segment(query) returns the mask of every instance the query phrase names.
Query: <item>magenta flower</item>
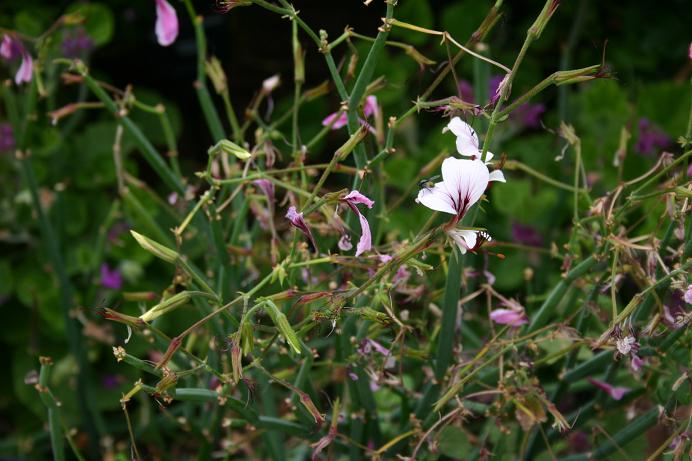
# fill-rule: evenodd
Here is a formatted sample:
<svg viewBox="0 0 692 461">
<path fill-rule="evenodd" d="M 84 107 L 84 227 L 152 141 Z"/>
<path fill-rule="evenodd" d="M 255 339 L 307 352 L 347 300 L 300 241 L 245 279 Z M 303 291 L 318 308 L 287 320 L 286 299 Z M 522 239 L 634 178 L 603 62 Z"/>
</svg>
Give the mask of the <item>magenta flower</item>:
<svg viewBox="0 0 692 461">
<path fill-rule="evenodd" d="M 9 62 L 16 60 L 22 53 L 24 49 L 20 41 L 12 36 L 5 34 L 2 41 L 0 45 L 0 56 L 5 60 Z"/>
<path fill-rule="evenodd" d="M 21 63 L 15 75 L 15 83 L 18 85 L 22 83 L 29 83 L 32 79 L 33 65 L 33 61 L 31 56 L 25 48 L 20 40 L 11 35 L 5 34 L 0 45 L 0 57 L 1 57 L 8 62 L 12 62 L 21 56 Z"/>
<path fill-rule="evenodd" d="M 67 32 L 62 42 L 61 47 L 64 55 L 69 58 L 78 58 L 89 52 L 94 46 L 94 41 L 83 28 L 79 28 L 72 32 Z"/>
<path fill-rule="evenodd" d="M 15 144 L 15 140 L 11 124 L 7 123 L 0 123 L 0 152 L 5 152 L 10 151 L 14 148 Z"/>
<path fill-rule="evenodd" d="M 330 114 L 322 120 L 322 126 L 328 126 L 331 124 L 331 130 L 337 130 L 342 128 L 348 124 L 348 117 L 346 112 L 342 111 L 341 113 L 337 112 Z M 366 118 L 367 118 L 377 113 L 379 109 L 376 96 L 372 95 L 366 97 L 363 107 L 363 112 Z M 360 119 L 360 124 L 369 126 L 365 120 Z M 369 128 L 373 131 L 371 127 Z"/>
<path fill-rule="evenodd" d="M 463 101 L 469 103 L 474 103 L 474 91 L 472 86 L 469 82 L 465 80 L 460 80 L 458 87 L 459 93 Z"/>
<path fill-rule="evenodd" d="M 509 325 L 513 327 L 518 327 L 528 323 L 528 319 L 524 312 L 523 308 L 521 309 L 514 308 L 506 309 L 494 309 L 490 314 L 491 320 L 496 323 L 505 325 Z"/>
<path fill-rule="evenodd" d="M 372 208 L 374 202 L 356 190 L 353 190 L 342 199 L 359 218 L 361 229 L 361 236 L 357 244 L 355 256 L 358 257 L 363 253 L 371 249 L 371 234 L 369 224 L 367 220 L 357 207 L 357 204 L 363 204 L 368 208 Z"/>
<path fill-rule="evenodd" d="M 515 241 L 524 245 L 532 246 L 536 246 L 538 247 L 542 245 L 543 239 L 541 235 L 534 227 L 530 226 L 526 226 L 516 222 L 512 223 L 512 236 Z"/>
<path fill-rule="evenodd" d="M 100 271 L 101 285 L 106 288 L 115 290 L 119 290 L 122 286 L 122 277 L 120 272 L 116 269 L 110 269 L 108 265 L 104 263 L 101 266 Z"/>
<path fill-rule="evenodd" d="M 654 155 L 660 149 L 667 147 L 671 143 L 671 139 L 666 133 L 656 126 L 651 123 L 647 118 L 640 118 L 638 122 L 639 136 L 636 145 L 636 150 L 640 153 L 646 155 Z"/>
<path fill-rule="evenodd" d="M 316 252 L 318 251 L 314 238 L 305 220 L 302 212 L 298 213 L 295 206 L 290 206 L 285 216 L 291 223 L 295 227 L 303 233 L 308 239 Z"/>
<path fill-rule="evenodd" d="M 688 285 L 688 286 L 685 292 L 684 297 L 685 302 L 689 304 L 692 304 L 692 285 Z"/>
<path fill-rule="evenodd" d="M 416 201 L 433 210 L 456 215 L 457 221 L 480 199 L 488 185 L 490 174 L 486 165 L 481 160 L 463 160 L 450 157 L 443 161 L 441 169 L 443 181 L 435 184 L 433 188 L 424 188 L 420 190 Z"/>
<path fill-rule="evenodd" d="M 155 31 L 158 43 L 165 47 L 171 45 L 177 38 L 179 30 L 178 18 L 175 9 L 165 0 L 155 0 L 156 4 L 156 11 L 157 17 L 155 25 Z"/>
<path fill-rule="evenodd" d="M 253 181 L 253 185 L 254 184 L 259 187 L 266 196 L 270 205 L 272 208 L 275 200 L 275 186 L 270 180 L 266 179 L 258 179 Z"/>
<path fill-rule="evenodd" d="M 624 387 L 615 387 L 603 381 L 599 380 L 590 377 L 586 379 L 593 385 L 606 392 L 609 396 L 615 400 L 620 400 L 632 389 Z"/>
</svg>

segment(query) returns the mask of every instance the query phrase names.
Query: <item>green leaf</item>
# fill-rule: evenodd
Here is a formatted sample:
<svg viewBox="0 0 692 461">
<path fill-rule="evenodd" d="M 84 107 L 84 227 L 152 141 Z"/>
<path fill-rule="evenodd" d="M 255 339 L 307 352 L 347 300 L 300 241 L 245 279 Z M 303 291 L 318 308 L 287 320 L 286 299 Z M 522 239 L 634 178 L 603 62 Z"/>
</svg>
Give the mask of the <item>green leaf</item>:
<svg viewBox="0 0 692 461">
<path fill-rule="evenodd" d="M 467 459 L 471 450 L 471 446 L 465 433 L 459 428 L 455 426 L 446 426 L 439 432 L 438 441 L 439 449 L 442 454 L 451 458 L 458 459 Z"/>
</svg>

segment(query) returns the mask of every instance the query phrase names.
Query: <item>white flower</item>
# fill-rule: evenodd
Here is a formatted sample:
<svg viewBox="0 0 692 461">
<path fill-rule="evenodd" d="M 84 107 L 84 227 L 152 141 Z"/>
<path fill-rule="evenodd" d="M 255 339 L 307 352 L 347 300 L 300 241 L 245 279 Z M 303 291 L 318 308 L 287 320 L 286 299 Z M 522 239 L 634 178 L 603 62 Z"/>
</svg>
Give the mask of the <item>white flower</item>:
<svg viewBox="0 0 692 461">
<path fill-rule="evenodd" d="M 620 354 L 624 355 L 628 355 L 632 351 L 633 347 L 637 340 L 632 336 L 627 336 L 623 338 L 617 339 L 616 344 L 617 349 Z"/>
<path fill-rule="evenodd" d="M 461 254 L 465 254 L 468 251 L 474 252 L 487 241 L 491 241 L 492 239 L 488 233 L 484 231 L 457 229 L 452 229 L 447 231 L 447 235 L 451 238 L 458 247 Z"/>
<path fill-rule="evenodd" d="M 463 121 L 458 117 L 454 117 L 443 130 L 443 132 L 451 131 L 457 137 L 456 142 L 457 151 L 462 155 L 471 157 L 480 158 L 481 154 L 478 137 L 475 131 L 470 125 Z M 506 182 L 504 175 L 500 169 L 490 172 L 489 177 L 489 181 L 495 181 Z M 485 161 L 487 166 L 494 156 L 490 151 L 486 152 Z"/>
<path fill-rule="evenodd" d="M 489 179 L 489 172 L 487 166 L 479 160 L 465 160 L 449 157 L 442 162 L 441 170 L 443 181 L 435 184 L 433 188 L 424 188 L 420 190 L 416 201 L 433 210 L 456 215 L 458 220 L 467 212 L 469 208 L 479 200 L 487 187 Z"/>
</svg>

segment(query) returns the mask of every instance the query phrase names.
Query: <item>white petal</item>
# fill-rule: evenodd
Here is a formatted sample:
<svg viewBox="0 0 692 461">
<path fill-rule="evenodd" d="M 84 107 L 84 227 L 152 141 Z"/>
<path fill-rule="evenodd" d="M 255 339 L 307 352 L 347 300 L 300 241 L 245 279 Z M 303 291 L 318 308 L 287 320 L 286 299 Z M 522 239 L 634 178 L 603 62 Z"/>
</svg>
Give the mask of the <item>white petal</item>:
<svg viewBox="0 0 692 461">
<path fill-rule="evenodd" d="M 416 201 L 433 210 L 453 214 L 457 214 L 454 204 L 442 183 L 438 183 L 431 189 L 429 188 L 421 189 Z"/>
<path fill-rule="evenodd" d="M 459 235 L 465 242 L 468 249 L 476 247 L 478 232 L 471 230 L 460 230 L 456 231 Z"/>
<path fill-rule="evenodd" d="M 489 172 L 487 167 L 481 160 L 468 160 L 456 159 L 451 157 L 444 160 L 441 168 L 444 186 L 451 197 L 458 212 L 463 213 L 475 203 L 478 201 L 487 187 L 489 179 Z M 460 208 L 464 205 L 464 209 Z"/>
<path fill-rule="evenodd" d="M 463 155 L 469 156 L 478 155 L 479 145 L 479 141 L 476 133 L 470 125 L 463 121 L 458 117 L 454 117 L 449 123 L 444 131 L 450 130 L 457 138 L 456 143 L 458 152 Z"/>
<path fill-rule="evenodd" d="M 486 164 L 491 161 L 494 156 L 494 154 L 489 151 L 487 151 L 485 156 L 484 161 Z"/>
<path fill-rule="evenodd" d="M 500 170 L 495 170 L 489 173 L 489 181 L 495 181 L 506 182 L 506 180 L 502 171 Z"/>
</svg>

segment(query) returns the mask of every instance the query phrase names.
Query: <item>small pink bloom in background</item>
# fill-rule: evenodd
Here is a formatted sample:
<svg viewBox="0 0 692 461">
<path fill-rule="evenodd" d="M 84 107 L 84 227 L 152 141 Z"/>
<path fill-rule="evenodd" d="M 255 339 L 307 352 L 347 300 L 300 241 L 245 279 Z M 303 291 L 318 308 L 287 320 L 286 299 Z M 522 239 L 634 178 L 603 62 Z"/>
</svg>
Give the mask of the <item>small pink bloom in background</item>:
<svg viewBox="0 0 692 461">
<path fill-rule="evenodd" d="M 295 227 L 301 231 L 308 239 L 313 247 L 316 252 L 317 250 L 317 246 L 315 242 L 314 238 L 305 220 L 302 212 L 298 213 L 295 206 L 290 206 L 285 216 L 291 223 Z"/>
<path fill-rule="evenodd" d="M 543 243 L 543 239 L 541 235 L 534 227 L 530 226 L 526 226 L 516 222 L 512 223 L 512 234 L 513 240 L 524 245 L 541 247 Z"/>
<path fill-rule="evenodd" d="M 692 285 L 688 285 L 688 286 L 685 292 L 684 297 L 685 302 L 689 304 L 692 304 Z"/>
<path fill-rule="evenodd" d="M 639 372 L 645 363 L 645 361 L 641 358 L 635 354 L 632 354 L 630 363 L 631 367 L 634 372 Z"/>
<path fill-rule="evenodd" d="M 518 327 L 528 323 L 528 319 L 523 310 L 515 309 L 494 309 L 490 314 L 491 320 L 498 324 L 509 325 L 513 327 Z"/>
<path fill-rule="evenodd" d="M 692 41 L 689 46 L 688 55 L 689 59 L 692 60 Z"/>
<path fill-rule="evenodd" d="M 104 263 L 101 265 L 100 270 L 101 285 L 106 288 L 115 290 L 119 290 L 122 286 L 122 277 L 120 272 L 116 269 L 110 269 L 108 265 Z"/>
<path fill-rule="evenodd" d="M 21 42 L 12 36 L 7 34 L 5 34 L 2 41 L 0 45 L 0 57 L 9 62 L 11 62 L 15 60 L 22 55 L 23 49 Z"/>
<path fill-rule="evenodd" d="M 157 17 L 155 25 L 155 31 L 158 43 L 165 47 L 171 45 L 176 39 L 178 35 L 179 29 L 178 19 L 176 11 L 166 0 L 155 0 L 156 4 L 156 11 Z"/>
<path fill-rule="evenodd" d="M 687 177 L 692 177 L 692 164 L 690 164 L 687 170 Z"/>
<path fill-rule="evenodd" d="M 266 179 L 258 179 L 253 181 L 253 184 L 260 188 L 267 198 L 270 206 L 273 206 L 275 199 L 275 186 L 270 180 Z"/>
<path fill-rule="evenodd" d="M 61 48 L 64 55 L 69 58 L 78 58 L 83 56 L 89 52 L 94 46 L 94 41 L 82 27 L 75 30 L 66 32 L 61 45 Z"/>
<path fill-rule="evenodd" d="M 342 128 L 348 124 L 348 114 L 343 110 L 341 113 L 337 112 L 332 113 L 323 119 L 322 124 L 323 126 L 327 126 L 331 125 L 331 130 L 337 130 Z M 378 113 L 379 107 L 376 96 L 370 95 L 366 97 L 363 107 L 363 112 L 366 118 L 370 117 Z M 359 119 L 360 124 L 369 127 L 371 132 L 375 131 L 365 120 Z"/>
<path fill-rule="evenodd" d="M 359 256 L 363 253 L 370 250 L 372 245 L 371 240 L 371 234 L 369 224 L 366 218 L 360 211 L 356 205 L 359 204 L 363 204 L 368 208 L 372 208 L 374 202 L 356 190 L 353 190 L 342 199 L 358 217 L 361 225 L 361 237 L 357 243 L 355 256 Z"/>
<path fill-rule="evenodd" d="M 473 87 L 469 82 L 465 80 L 460 80 L 458 87 L 460 96 L 463 101 L 469 103 L 474 103 L 474 92 Z"/>
<path fill-rule="evenodd" d="M 10 123 L 0 123 L 0 152 L 7 152 L 12 150 L 15 146 L 15 140 L 12 127 Z"/>
<path fill-rule="evenodd" d="M 344 251 L 348 251 L 352 249 L 352 245 L 350 236 L 348 234 L 344 233 L 341 237 L 338 242 L 338 246 L 340 250 Z"/>
<path fill-rule="evenodd" d="M 15 83 L 18 85 L 22 83 L 26 83 L 31 82 L 33 70 L 33 60 L 31 56 L 25 48 L 21 41 L 12 35 L 5 34 L 0 45 L 0 55 L 6 62 L 12 62 L 21 56 L 21 63 L 15 75 Z"/>
<path fill-rule="evenodd" d="M 620 400 L 632 389 L 624 387 L 616 387 L 609 384 L 603 381 L 599 380 L 590 377 L 586 380 L 605 392 L 612 398 L 615 400 Z"/>
<path fill-rule="evenodd" d="M 490 174 L 486 165 L 479 160 L 463 160 L 450 157 L 443 161 L 441 169 L 443 181 L 435 184 L 433 188 L 424 188 L 420 190 L 416 201 L 433 210 L 456 215 L 458 220 L 467 212 L 469 208 L 477 202 L 483 194 L 488 184 Z"/>
<path fill-rule="evenodd" d="M 640 118 L 638 122 L 639 136 L 635 148 L 640 154 L 647 155 L 654 155 L 661 149 L 665 148 L 671 144 L 671 139 L 663 130 L 651 123 L 650 119 L 644 118 Z"/>
</svg>

